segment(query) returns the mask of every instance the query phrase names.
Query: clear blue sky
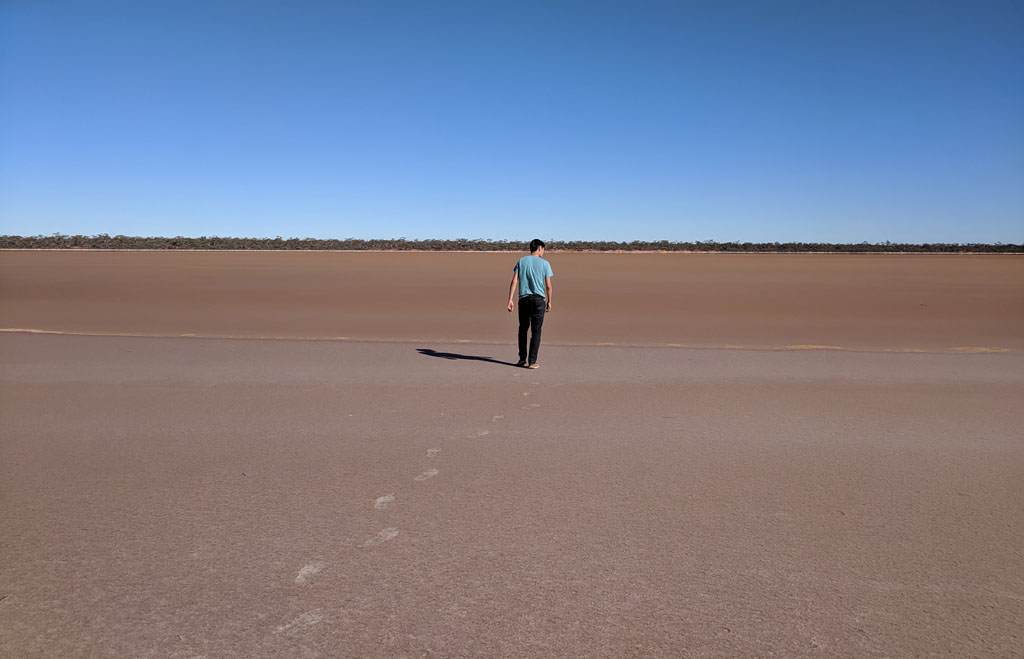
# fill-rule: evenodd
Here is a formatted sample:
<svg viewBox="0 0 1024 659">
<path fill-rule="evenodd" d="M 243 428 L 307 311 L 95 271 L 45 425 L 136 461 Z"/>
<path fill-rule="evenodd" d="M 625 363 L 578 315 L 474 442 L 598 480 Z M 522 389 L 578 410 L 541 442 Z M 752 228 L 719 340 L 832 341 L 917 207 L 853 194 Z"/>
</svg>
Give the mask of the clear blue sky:
<svg viewBox="0 0 1024 659">
<path fill-rule="evenodd" d="M 259 2 L 7 0 L 0 7 L 0 233 L 258 236 L 633 240 L 1024 242 L 1024 2 L 835 0 L 719 2 L 473 1 Z"/>
</svg>

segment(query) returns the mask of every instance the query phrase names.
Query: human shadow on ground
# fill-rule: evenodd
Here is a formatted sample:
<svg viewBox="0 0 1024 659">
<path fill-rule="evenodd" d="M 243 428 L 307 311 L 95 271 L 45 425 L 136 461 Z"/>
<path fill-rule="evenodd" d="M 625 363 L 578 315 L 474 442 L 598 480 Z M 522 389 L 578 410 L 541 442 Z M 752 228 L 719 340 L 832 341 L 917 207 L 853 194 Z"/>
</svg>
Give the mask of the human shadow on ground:
<svg viewBox="0 0 1024 659">
<path fill-rule="evenodd" d="M 498 360 L 487 356 L 466 355 L 457 353 L 441 352 L 427 348 L 420 348 L 416 350 L 421 354 L 428 356 L 442 358 L 450 360 L 461 360 L 480 361 L 515 367 L 516 363 Z"/>
</svg>

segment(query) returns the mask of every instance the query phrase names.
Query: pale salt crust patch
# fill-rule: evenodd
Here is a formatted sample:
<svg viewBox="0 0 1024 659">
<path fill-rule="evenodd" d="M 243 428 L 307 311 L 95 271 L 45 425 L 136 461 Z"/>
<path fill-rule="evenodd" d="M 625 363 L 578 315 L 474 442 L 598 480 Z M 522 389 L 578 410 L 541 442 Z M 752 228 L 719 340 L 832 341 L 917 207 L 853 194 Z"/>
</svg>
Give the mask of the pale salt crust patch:
<svg viewBox="0 0 1024 659">
<path fill-rule="evenodd" d="M 324 564 L 323 562 L 314 562 L 306 565 L 300 569 L 295 579 L 295 583 L 299 585 L 307 583 L 311 577 L 322 571 Z"/>
<path fill-rule="evenodd" d="M 363 546 L 366 547 L 392 540 L 399 534 L 399 529 L 392 527 L 391 527 L 380 530 L 375 537 L 363 543 Z"/>
<path fill-rule="evenodd" d="M 441 452 L 441 448 L 431 448 L 426 451 L 427 458 L 428 457 L 435 457 Z"/>
<path fill-rule="evenodd" d="M 388 494 L 377 498 L 374 505 L 375 509 L 386 509 L 390 503 L 392 503 L 396 498 L 394 494 Z"/>
<path fill-rule="evenodd" d="M 496 415 L 492 417 L 492 421 L 495 421 L 504 419 L 504 416 L 502 415 Z"/>
<path fill-rule="evenodd" d="M 521 409 L 529 409 L 541 407 L 539 403 L 532 403 L 522 407 Z"/>
<path fill-rule="evenodd" d="M 474 438 L 483 437 L 488 435 L 490 431 L 488 430 L 482 430 L 468 436 L 471 438 Z"/>
<path fill-rule="evenodd" d="M 290 636 L 301 632 L 323 621 L 324 617 L 321 609 L 317 609 L 302 614 L 288 624 L 279 627 L 275 630 L 274 634 L 284 634 Z"/>
<path fill-rule="evenodd" d="M 439 474 L 439 469 L 432 468 L 425 471 L 421 474 L 415 477 L 415 481 L 424 481 L 435 476 Z"/>
</svg>

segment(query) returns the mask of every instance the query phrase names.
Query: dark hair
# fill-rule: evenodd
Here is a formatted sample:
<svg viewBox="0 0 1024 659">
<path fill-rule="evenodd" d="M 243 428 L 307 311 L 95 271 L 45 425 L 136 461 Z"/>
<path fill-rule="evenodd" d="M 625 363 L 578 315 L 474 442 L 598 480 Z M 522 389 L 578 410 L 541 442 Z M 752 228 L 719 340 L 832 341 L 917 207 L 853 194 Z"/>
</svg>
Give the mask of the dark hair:
<svg viewBox="0 0 1024 659">
<path fill-rule="evenodd" d="M 545 243 L 539 239 L 534 239 L 529 243 L 529 248 L 531 253 L 536 252 L 539 247 L 546 247 Z"/>
</svg>

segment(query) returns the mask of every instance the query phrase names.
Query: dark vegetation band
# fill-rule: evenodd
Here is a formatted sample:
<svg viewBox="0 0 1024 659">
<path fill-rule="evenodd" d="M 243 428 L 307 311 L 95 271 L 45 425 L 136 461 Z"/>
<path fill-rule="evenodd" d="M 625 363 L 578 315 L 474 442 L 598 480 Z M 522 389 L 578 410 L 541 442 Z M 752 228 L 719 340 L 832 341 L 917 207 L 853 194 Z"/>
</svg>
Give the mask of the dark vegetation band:
<svg viewBox="0 0 1024 659">
<path fill-rule="evenodd" d="M 411 240 L 403 238 L 387 239 L 240 238 L 222 237 L 142 237 L 100 234 L 91 236 L 54 234 L 49 236 L 0 236 L 0 249 L 49 249 L 214 250 L 433 251 L 487 252 L 492 251 L 527 251 L 529 242 L 479 239 L 437 239 Z M 547 241 L 547 249 L 557 251 L 635 252 L 652 251 L 677 252 L 724 252 L 805 253 L 820 252 L 843 253 L 904 252 L 915 253 L 1024 253 L 1024 244 L 1002 243 L 867 243 L 774 242 L 770 243 L 700 241 L 690 242 L 655 241 L 552 241 Z"/>
</svg>

